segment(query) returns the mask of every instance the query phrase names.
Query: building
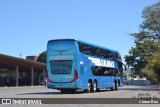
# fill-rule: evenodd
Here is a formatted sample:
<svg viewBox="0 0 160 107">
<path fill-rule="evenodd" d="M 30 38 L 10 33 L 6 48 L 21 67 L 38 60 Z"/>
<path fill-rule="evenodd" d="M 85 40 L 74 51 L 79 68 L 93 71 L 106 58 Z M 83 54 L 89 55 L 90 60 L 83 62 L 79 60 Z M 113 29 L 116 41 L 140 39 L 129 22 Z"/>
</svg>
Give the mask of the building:
<svg viewBox="0 0 160 107">
<path fill-rule="evenodd" d="M 123 84 L 126 85 L 151 85 L 151 81 L 147 80 L 147 78 L 145 77 L 139 77 L 139 75 L 135 75 L 135 70 L 132 68 L 127 68 L 127 70 L 123 72 Z"/>
<path fill-rule="evenodd" d="M 35 56 L 28 56 L 27 59 L 24 59 L 11 56 L 2 54 L 0 54 L 0 86 L 12 86 L 29 85 L 36 85 L 45 84 L 45 80 L 46 64 L 44 63 L 38 62 L 35 60 L 39 57 Z"/>
</svg>

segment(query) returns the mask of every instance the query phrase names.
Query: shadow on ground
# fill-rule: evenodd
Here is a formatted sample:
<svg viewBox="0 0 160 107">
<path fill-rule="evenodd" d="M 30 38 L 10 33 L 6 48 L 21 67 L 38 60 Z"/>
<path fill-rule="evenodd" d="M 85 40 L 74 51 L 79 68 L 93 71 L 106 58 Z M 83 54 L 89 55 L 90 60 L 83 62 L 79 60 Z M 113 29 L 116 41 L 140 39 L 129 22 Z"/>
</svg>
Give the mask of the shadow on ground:
<svg viewBox="0 0 160 107">
<path fill-rule="evenodd" d="M 16 95 L 54 95 L 52 94 L 61 95 L 65 95 L 60 93 L 62 92 L 58 91 L 56 92 L 39 92 L 27 93 L 15 94 Z M 67 94 L 88 94 L 86 93 L 82 90 L 79 90 L 74 93 L 64 93 Z M 107 89 L 103 90 L 105 89 L 101 90 L 98 92 L 95 93 L 105 92 L 109 92 L 111 91 Z"/>
<path fill-rule="evenodd" d="M 160 88 L 152 87 L 147 86 L 145 87 L 131 88 L 128 86 L 126 87 L 121 87 L 120 90 L 125 90 L 138 91 L 160 91 Z"/>
<path fill-rule="evenodd" d="M 137 91 L 160 91 L 160 88 L 152 87 L 137 87 L 139 88 L 135 87 L 126 86 L 128 87 L 123 86 L 125 87 L 120 87 L 118 91 L 124 90 Z M 55 95 L 53 94 L 58 95 L 63 95 L 65 94 L 61 94 L 60 91 L 55 91 L 57 92 L 39 92 L 25 93 L 15 94 L 18 95 Z M 79 90 L 74 93 L 64 93 L 67 94 L 88 94 L 83 92 L 85 91 L 81 90 Z M 103 89 L 98 92 L 95 93 L 107 92 L 111 92 L 110 89 Z"/>
</svg>

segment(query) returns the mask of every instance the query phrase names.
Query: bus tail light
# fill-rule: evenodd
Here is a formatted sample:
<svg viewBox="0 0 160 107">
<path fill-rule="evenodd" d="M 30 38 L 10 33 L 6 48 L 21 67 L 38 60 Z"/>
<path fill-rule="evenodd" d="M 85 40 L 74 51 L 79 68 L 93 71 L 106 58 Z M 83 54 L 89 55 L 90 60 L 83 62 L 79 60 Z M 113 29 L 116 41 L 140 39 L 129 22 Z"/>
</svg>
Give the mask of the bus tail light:
<svg viewBox="0 0 160 107">
<path fill-rule="evenodd" d="M 49 79 L 48 72 L 48 70 L 46 76 L 47 83 L 49 82 L 53 82 Z"/>
<path fill-rule="evenodd" d="M 75 82 L 78 78 L 78 73 L 75 69 L 74 75 L 74 79 L 70 82 Z"/>
</svg>

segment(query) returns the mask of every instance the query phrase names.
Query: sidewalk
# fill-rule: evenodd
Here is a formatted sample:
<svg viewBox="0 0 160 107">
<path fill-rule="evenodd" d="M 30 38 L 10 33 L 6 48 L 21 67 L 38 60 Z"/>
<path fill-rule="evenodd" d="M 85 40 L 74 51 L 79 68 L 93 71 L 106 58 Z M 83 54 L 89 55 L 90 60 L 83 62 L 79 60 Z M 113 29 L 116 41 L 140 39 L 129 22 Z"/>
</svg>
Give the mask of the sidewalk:
<svg viewBox="0 0 160 107">
<path fill-rule="evenodd" d="M 36 88 L 41 87 L 45 87 L 45 85 L 39 85 L 37 86 L 14 86 L 10 87 L 6 86 L 4 87 L 0 87 L 0 89 L 5 89 L 18 88 L 23 88 L 26 87 L 24 88 L 36 87 L 34 88 L 38 87 Z"/>
</svg>

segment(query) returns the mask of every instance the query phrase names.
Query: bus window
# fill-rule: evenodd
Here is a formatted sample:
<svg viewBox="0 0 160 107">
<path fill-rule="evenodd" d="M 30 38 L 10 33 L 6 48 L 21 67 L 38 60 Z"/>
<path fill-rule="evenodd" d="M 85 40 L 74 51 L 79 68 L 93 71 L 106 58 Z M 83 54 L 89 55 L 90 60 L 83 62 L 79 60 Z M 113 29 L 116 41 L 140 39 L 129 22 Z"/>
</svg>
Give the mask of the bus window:
<svg viewBox="0 0 160 107">
<path fill-rule="evenodd" d="M 117 52 L 115 52 L 108 50 L 96 47 L 97 46 L 92 46 L 84 43 L 78 42 L 79 48 L 81 53 L 85 54 L 86 55 L 95 56 L 97 57 L 108 58 L 108 59 L 117 60 L 121 58 L 119 57 Z"/>
<path fill-rule="evenodd" d="M 51 72 L 53 74 L 70 74 L 72 70 L 72 65 L 73 61 L 71 60 L 62 60 L 64 61 L 60 60 L 56 61 L 52 60 L 51 62 L 50 60 Z"/>
<path fill-rule="evenodd" d="M 104 67 L 99 67 L 95 66 L 97 67 L 92 67 L 92 74 L 96 76 L 118 76 L 118 70 L 116 69 Z"/>
</svg>

